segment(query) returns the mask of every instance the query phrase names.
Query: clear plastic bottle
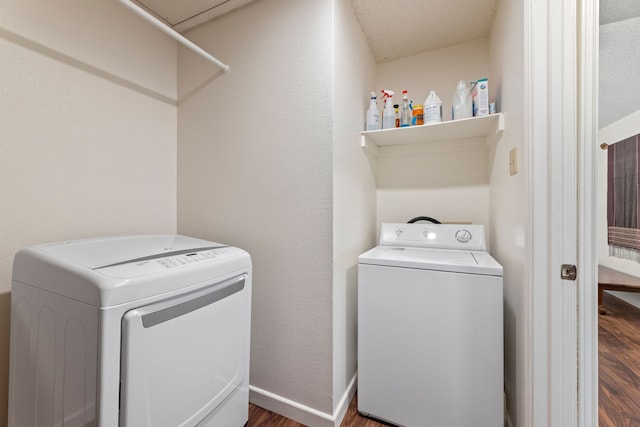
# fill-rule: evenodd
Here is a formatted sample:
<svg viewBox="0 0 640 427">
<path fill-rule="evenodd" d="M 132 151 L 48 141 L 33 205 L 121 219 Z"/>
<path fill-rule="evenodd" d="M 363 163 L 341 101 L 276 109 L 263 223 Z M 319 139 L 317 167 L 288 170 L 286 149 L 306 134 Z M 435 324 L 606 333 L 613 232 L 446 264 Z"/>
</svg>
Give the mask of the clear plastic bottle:
<svg viewBox="0 0 640 427">
<path fill-rule="evenodd" d="M 453 95 L 452 106 L 452 120 L 472 117 L 472 99 L 470 90 L 465 80 L 460 80 L 457 85 L 456 90 Z"/>
<path fill-rule="evenodd" d="M 378 111 L 375 92 L 371 92 L 370 105 L 367 111 L 366 122 L 366 131 L 373 130 L 377 130 L 380 128 L 379 123 L 379 111 Z"/>
<path fill-rule="evenodd" d="M 402 103 L 400 107 L 400 126 L 405 127 L 410 126 L 412 113 L 411 112 L 408 99 L 408 94 L 407 90 L 403 90 L 402 95 L 403 93 Z"/>
<path fill-rule="evenodd" d="M 382 129 L 388 129 L 395 128 L 395 111 L 393 107 L 393 98 L 394 92 L 390 90 L 383 90 L 383 95 L 386 99 L 385 106 L 383 110 L 383 114 Z"/>
</svg>

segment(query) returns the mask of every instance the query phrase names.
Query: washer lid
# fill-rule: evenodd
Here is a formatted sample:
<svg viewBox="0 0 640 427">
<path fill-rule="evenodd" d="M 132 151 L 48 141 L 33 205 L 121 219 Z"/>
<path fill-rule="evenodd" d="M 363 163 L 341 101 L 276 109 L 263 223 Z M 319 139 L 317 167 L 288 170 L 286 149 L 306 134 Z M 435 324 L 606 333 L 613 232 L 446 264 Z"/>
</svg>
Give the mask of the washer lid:
<svg viewBox="0 0 640 427">
<path fill-rule="evenodd" d="M 503 276 L 502 266 L 485 251 L 471 251 L 391 246 L 378 246 L 366 252 L 359 256 L 359 263 L 364 264 L 418 269 L 475 274 L 498 276 Z"/>
</svg>

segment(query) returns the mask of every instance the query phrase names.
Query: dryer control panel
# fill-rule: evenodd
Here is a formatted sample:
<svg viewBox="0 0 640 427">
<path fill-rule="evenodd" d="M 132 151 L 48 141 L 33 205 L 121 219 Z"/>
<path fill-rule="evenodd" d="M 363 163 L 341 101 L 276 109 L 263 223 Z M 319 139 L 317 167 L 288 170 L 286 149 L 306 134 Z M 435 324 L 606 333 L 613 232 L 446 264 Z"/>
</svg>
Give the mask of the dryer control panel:
<svg viewBox="0 0 640 427">
<path fill-rule="evenodd" d="M 172 268 L 184 265 L 195 263 L 220 257 L 229 252 L 230 248 L 225 247 L 197 252 L 191 252 L 186 254 L 160 258 L 153 261 L 165 268 Z"/>
<path fill-rule="evenodd" d="M 216 262 L 242 252 L 239 248 L 225 246 L 224 247 L 204 248 L 164 253 L 118 263 L 113 265 L 105 266 L 95 269 L 106 275 L 114 277 L 125 277 L 146 275 L 181 267 L 192 266 L 206 262 Z"/>
</svg>

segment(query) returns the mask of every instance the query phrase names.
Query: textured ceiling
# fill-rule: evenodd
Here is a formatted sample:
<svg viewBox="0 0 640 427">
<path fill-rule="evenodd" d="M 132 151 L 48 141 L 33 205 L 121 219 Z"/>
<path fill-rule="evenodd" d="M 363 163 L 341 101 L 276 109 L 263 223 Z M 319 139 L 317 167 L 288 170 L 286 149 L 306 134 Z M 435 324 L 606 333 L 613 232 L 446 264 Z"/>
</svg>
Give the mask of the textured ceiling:
<svg viewBox="0 0 640 427">
<path fill-rule="evenodd" d="M 600 24 L 602 25 L 611 23 L 636 17 L 640 17 L 640 0 L 600 0 Z"/>
<path fill-rule="evenodd" d="M 497 0 L 349 0 L 375 58 L 378 63 L 384 62 L 488 36 L 495 13 Z"/>
<path fill-rule="evenodd" d="M 601 22 L 600 30 L 599 79 L 599 128 L 604 127 L 640 109 L 640 85 L 637 80 L 640 75 L 640 0 L 602 0 L 600 4 Z"/>
</svg>

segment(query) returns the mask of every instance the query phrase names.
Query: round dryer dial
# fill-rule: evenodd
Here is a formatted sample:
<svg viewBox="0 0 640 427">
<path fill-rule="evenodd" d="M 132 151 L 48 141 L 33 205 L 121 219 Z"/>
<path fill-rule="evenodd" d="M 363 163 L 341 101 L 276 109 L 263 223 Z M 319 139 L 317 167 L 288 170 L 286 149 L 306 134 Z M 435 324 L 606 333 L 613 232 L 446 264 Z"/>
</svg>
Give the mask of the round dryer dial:
<svg viewBox="0 0 640 427">
<path fill-rule="evenodd" d="M 459 230 L 455 233 L 455 236 L 458 242 L 464 243 L 468 243 L 472 238 L 472 234 L 467 230 L 463 229 Z"/>
</svg>

